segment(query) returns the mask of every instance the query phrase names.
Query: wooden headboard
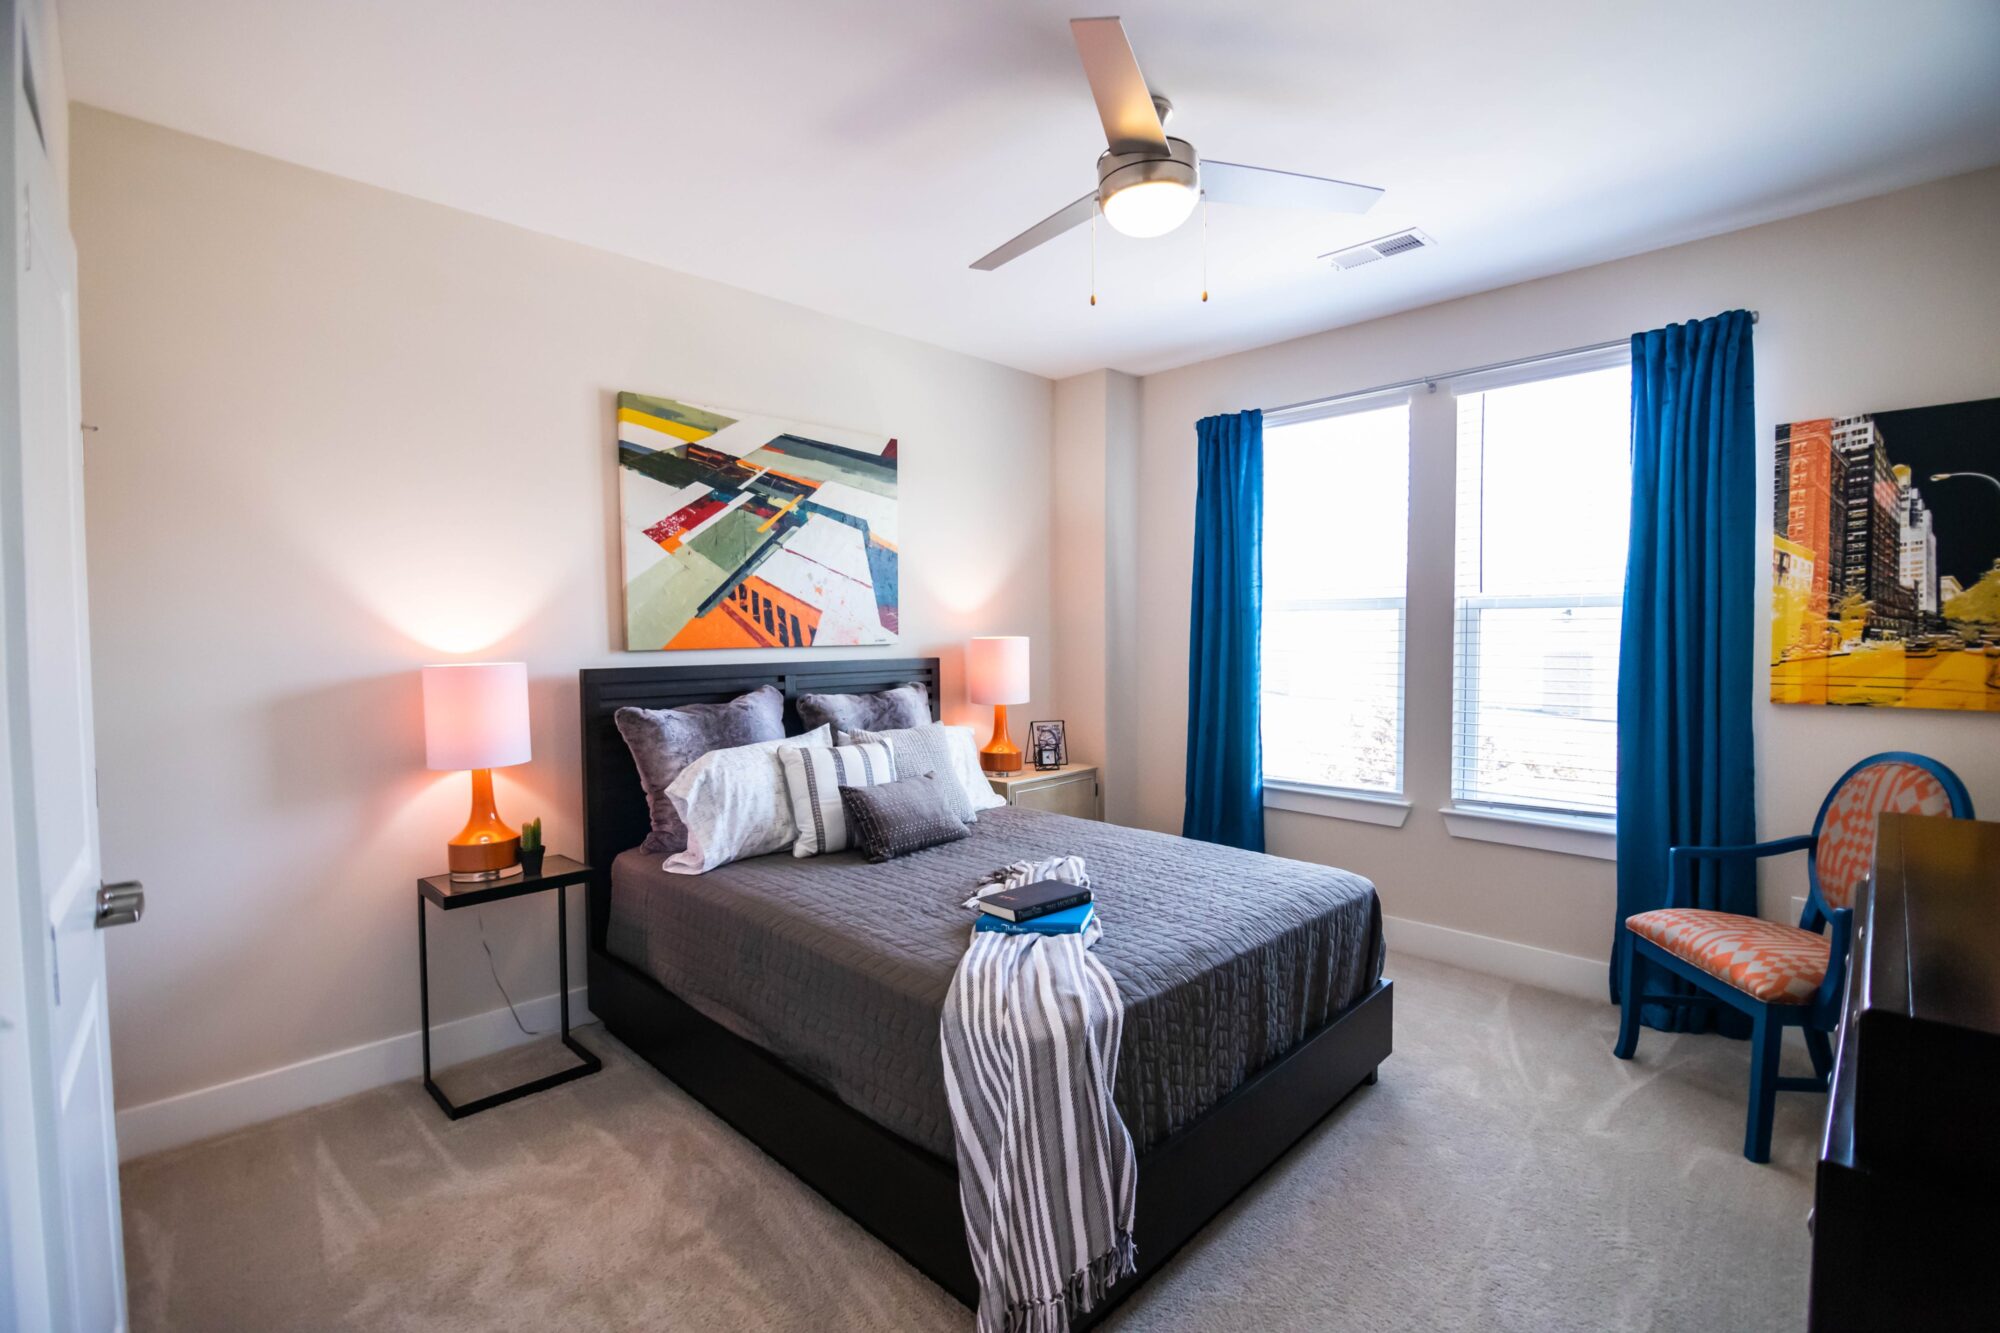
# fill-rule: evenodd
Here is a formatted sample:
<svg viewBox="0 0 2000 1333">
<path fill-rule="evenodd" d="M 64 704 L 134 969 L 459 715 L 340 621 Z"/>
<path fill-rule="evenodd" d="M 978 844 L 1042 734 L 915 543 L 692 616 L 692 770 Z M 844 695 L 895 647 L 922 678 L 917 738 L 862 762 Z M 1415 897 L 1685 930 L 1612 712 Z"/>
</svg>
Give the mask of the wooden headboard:
<svg viewBox="0 0 2000 1333">
<path fill-rule="evenodd" d="M 940 671 L 937 657 L 896 659 L 782 660 L 755 663 L 586 669 L 580 672 L 585 857 L 594 870 L 589 892 L 589 937 L 592 948 L 601 949 L 609 910 L 610 867 L 614 857 L 644 841 L 651 821 L 636 766 L 613 718 L 620 707 L 664 708 L 687 704 L 725 701 L 766 684 L 784 692 L 786 732 L 802 731 L 795 700 L 803 693 L 869 693 L 916 681 L 927 686 L 933 720 L 939 719 Z"/>
</svg>

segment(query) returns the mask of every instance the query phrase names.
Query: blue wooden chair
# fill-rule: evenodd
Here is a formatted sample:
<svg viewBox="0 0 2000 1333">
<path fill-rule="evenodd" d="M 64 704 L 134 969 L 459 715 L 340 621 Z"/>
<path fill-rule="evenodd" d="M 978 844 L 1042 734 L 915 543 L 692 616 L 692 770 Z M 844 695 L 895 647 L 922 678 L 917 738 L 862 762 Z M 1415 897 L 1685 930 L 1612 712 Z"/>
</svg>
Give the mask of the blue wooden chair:
<svg viewBox="0 0 2000 1333">
<path fill-rule="evenodd" d="M 1621 939 L 1624 981 L 1622 1019 L 1615 1055 L 1630 1060 L 1636 1049 L 1643 1005 L 1708 1006 L 1727 1004 L 1751 1017 L 1752 1059 L 1745 1155 L 1752 1162 L 1768 1162 L 1776 1092 L 1783 1090 L 1825 1090 L 1831 1077 L 1832 1055 L 1828 1037 L 1840 1020 L 1855 898 L 1871 872 L 1878 815 L 1889 812 L 1972 818 L 1972 803 L 1962 782 L 1945 766 L 1924 756 L 1889 751 L 1860 760 L 1840 778 L 1821 805 L 1811 834 L 1734 847 L 1673 847 L 1668 852 L 1669 905 L 1628 918 Z M 1798 926 L 1685 906 L 1695 859 L 1754 859 L 1802 850 L 1808 853 L 1809 894 Z M 1802 1027 L 1816 1076 L 1780 1078 L 1777 1073 L 1783 1027 Z M 1652 968 L 1695 985 L 1702 994 L 1644 993 L 1644 976 Z"/>
</svg>

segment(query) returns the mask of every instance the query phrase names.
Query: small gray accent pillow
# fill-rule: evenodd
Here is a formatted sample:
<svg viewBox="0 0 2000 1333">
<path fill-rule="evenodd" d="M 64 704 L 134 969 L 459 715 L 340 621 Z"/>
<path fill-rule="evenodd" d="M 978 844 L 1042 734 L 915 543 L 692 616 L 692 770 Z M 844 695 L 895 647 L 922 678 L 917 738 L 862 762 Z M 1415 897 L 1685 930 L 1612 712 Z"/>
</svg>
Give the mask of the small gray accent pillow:
<svg viewBox="0 0 2000 1333">
<path fill-rule="evenodd" d="M 692 762 L 711 751 L 784 738 L 783 693 L 769 684 L 723 703 L 685 705 L 669 709 L 619 708 L 614 719 L 633 756 L 649 806 L 652 828 L 641 849 L 650 854 L 670 855 L 686 849 L 687 827 L 667 796 L 667 789 Z"/>
<path fill-rule="evenodd" d="M 805 693 L 798 696 L 797 707 L 803 725 L 810 730 L 826 723 L 837 731 L 871 731 L 920 726 L 931 722 L 928 689 L 923 683 L 912 682 L 888 690 L 864 694 Z"/>
<path fill-rule="evenodd" d="M 969 834 L 950 797 L 956 785 L 948 773 L 943 779 L 932 773 L 924 774 L 874 786 L 840 788 L 850 845 L 863 853 L 869 862 L 879 862 L 965 838 Z"/>
</svg>

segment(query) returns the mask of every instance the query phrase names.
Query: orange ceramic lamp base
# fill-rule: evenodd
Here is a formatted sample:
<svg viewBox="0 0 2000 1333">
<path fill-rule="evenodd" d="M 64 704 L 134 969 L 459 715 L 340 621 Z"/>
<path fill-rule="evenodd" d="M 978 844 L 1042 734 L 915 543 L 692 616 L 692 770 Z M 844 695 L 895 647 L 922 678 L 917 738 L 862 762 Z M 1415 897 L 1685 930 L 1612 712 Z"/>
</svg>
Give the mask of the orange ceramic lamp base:
<svg viewBox="0 0 2000 1333">
<path fill-rule="evenodd" d="M 1001 773 L 1013 773 L 1021 771 L 1023 764 L 1020 750 L 1011 740 L 1008 729 L 1007 705 L 997 703 L 994 707 L 994 720 L 992 737 L 979 753 L 982 771 Z"/>
<path fill-rule="evenodd" d="M 491 769 L 472 769 L 472 805 L 467 825 L 448 843 L 448 865 L 453 878 L 459 880 L 475 880 L 501 878 L 519 871 L 519 833 L 500 819 L 495 808 Z"/>
</svg>

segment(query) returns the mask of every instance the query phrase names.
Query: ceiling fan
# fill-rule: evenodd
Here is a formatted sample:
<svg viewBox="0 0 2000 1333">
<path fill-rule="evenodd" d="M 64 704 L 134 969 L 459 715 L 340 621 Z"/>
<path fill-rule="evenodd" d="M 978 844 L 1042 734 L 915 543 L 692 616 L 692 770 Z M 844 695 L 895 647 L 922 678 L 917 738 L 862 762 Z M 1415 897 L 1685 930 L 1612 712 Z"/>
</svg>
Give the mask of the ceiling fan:
<svg viewBox="0 0 2000 1333">
<path fill-rule="evenodd" d="M 1380 188 L 1272 169 L 1201 159 L 1189 142 L 1164 133 L 1173 109 L 1167 98 L 1151 93 L 1118 17 L 1072 19 L 1070 24 L 1109 144 L 1097 161 L 1098 187 L 971 264 L 972 269 L 991 271 L 1090 219 L 1100 208 L 1108 225 L 1127 236 L 1146 238 L 1168 234 L 1186 221 L 1203 195 L 1218 203 L 1350 213 L 1364 212 L 1384 193 Z"/>
</svg>

